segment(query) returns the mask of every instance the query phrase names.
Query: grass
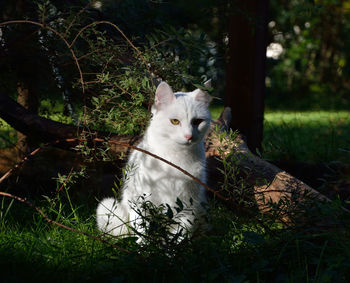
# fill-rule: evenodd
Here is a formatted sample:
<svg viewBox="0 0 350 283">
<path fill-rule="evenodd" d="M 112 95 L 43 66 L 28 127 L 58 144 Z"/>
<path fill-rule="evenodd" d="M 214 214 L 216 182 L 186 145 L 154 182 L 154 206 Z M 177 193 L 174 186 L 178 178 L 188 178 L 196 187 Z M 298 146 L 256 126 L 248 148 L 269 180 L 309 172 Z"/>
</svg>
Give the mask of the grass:
<svg viewBox="0 0 350 283">
<path fill-rule="evenodd" d="M 1 277 L 4 282 L 40 281 L 69 282 L 83 281 L 92 282 L 128 282 L 141 281 L 160 282 L 164 281 L 171 282 L 213 281 L 218 282 L 346 282 L 350 280 L 350 227 L 347 220 L 348 214 L 341 210 L 337 200 L 330 204 L 318 204 L 318 209 L 314 212 L 318 219 L 336 219 L 341 225 L 326 229 L 313 224 L 296 226 L 291 229 L 283 229 L 268 217 L 256 213 L 253 217 L 232 212 L 220 203 L 214 203 L 209 220 L 213 228 L 210 234 L 166 248 L 162 246 L 150 245 L 137 245 L 133 239 L 107 239 L 113 243 L 126 249 L 131 253 L 122 252 L 98 240 L 48 224 L 40 214 L 25 205 L 0 196 L 0 267 Z M 347 112 L 267 112 L 265 118 L 264 157 L 273 160 L 281 159 L 314 162 L 349 162 L 350 119 Z M 46 198 L 38 197 L 31 200 L 51 218 L 66 225 L 95 236 L 101 236 L 95 225 L 95 210 L 97 202 L 91 194 L 84 199 L 68 198 L 69 194 L 63 192 Z M 12 129 L 2 123 L 1 129 L 13 142 Z M 212 113 L 215 119 L 221 111 L 222 107 L 214 105 Z M 69 190 L 74 192 L 74 184 Z"/>
<path fill-rule="evenodd" d="M 266 159 L 279 160 L 289 160 L 315 163 L 330 162 L 349 162 L 350 138 L 350 113 L 343 111 L 338 112 L 332 111 L 287 112 L 279 112 L 269 112 L 265 114 L 264 133 L 264 140 L 263 144 L 264 150 L 264 156 Z"/>
<path fill-rule="evenodd" d="M 350 159 L 350 112 L 346 111 L 304 111 L 300 112 L 282 111 L 267 111 L 264 116 L 263 157 L 268 160 L 277 160 L 294 161 L 316 163 L 342 162 L 348 164 Z M 217 119 L 224 108 L 220 105 L 214 105 L 210 108 L 213 119 Z"/>
<path fill-rule="evenodd" d="M 210 215 L 210 221 L 213 226 L 212 234 L 174 245 L 168 250 L 163 247 L 146 245 L 138 246 L 133 239 L 109 240 L 127 250 L 131 253 L 122 252 L 96 240 L 49 224 L 36 212 L 19 203 L 12 203 L 7 199 L 2 199 L 0 226 L 0 269 L 3 282 L 41 282 L 49 280 L 55 282 L 74 282 L 78 281 L 96 282 L 133 282 L 137 281 L 164 282 L 195 282 L 200 281 L 213 282 L 344 282 L 350 278 L 349 269 L 350 239 L 348 226 L 341 230 L 336 227 L 331 231 L 314 228 L 295 230 L 284 230 L 277 226 L 270 226 L 271 230 L 262 227 L 252 218 L 236 215 L 221 205 L 215 204 Z M 66 199 L 54 197 L 48 201 L 38 200 L 37 204 L 52 218 L 62 223 L 98 237 L 99 233 L 95 227 L 94 204 L 81 206 L 87 200 L 80 200 L 72 206 L 68 205 Z M 322 209 L 323 215 L 336 212 L 328 209 Z M 4 210 L 9 210 L 5 217 Z"/>
</svg>

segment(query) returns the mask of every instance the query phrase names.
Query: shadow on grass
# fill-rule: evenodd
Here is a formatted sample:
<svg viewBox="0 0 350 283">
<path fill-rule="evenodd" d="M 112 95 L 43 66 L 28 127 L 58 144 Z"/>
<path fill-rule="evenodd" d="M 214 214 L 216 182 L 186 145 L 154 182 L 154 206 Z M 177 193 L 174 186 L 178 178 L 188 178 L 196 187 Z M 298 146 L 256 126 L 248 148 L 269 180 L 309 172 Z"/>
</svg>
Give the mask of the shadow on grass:
<svg viewBox="0 0 350 283">
<path fill-rule="evenodd" d="M 263 157 L 307 183 L 309 185 L 320 190 L 327 195 L 333 197 L 340 196 L 342 200 L 346 201 L 350 199 L 350 114 L 347 112 L 332 112 L 322 111 L 320 112 L 268 112 L 265 116 L 263 150 Z"/>
<path fill-rule="evenodd" d="M 348 229 L 339 230 L 338 226 L 328 231 L 317 227 L 303 226 L 288 230 L 277 230 L 271 234 L 255 225 L 251 225 L 246 219 L 236 217 L 221 210 L 217 216 L 212 234 L 178 246 L 171 254 L 166 254 L 154 247 L 140 247 L 123 243 L 133 253 L 127 254 L 114 250 L 99 242 L 74 233 L 50 226 L 42 221 L 35 213 L 30 213 L 25 217 L 34 219 L 25 225 L 17 222 L 17 217 L 9 219 L 7 228 L 0 233 L 0 266 L 2 282 L 133 282 L 137 281 L 150 282 L 289 282 L 346 282 L 349 278 L 349 263 L 348 255 L 350 248 Z M 86 223 L 76 223 L 77 227 L 84 225 L 86 229 L 93 233 L 91 226 L 94 221 L 90 220 Z M 29 213 L 26 209 L 17 207 L 21 213 Z"/>
</svg>

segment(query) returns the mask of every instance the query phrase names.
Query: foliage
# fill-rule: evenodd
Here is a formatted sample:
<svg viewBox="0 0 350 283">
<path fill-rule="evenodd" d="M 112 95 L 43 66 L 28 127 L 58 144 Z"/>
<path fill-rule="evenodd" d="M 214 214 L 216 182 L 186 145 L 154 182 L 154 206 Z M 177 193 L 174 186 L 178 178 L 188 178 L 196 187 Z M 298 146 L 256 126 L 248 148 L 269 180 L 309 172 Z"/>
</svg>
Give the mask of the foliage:
<svg viewBox="0 0 350 283">
<path fill-rule="evenodd" d="M 270 107 L 280 109 L 302 110 L 311 109 L 347 109 L 349 105 L 349 87 L 348 83 L 349 77 L 349 42 L 346 36 L 349 32 L 350 22 L 349 1 L 331 0 L 312 1 L 304 0 L 294 1 L 271 1 L 271 17 L 269 25 L 269 31 L 270 41 L 281 45 L 283 51 L 279 59 L 268 59 L 267 102 Z"/>
<path fill-rule="evenodd" d="M 119 15 L 130 17 L 142 7 L 146 8 L 145 13 L 158 13 L 162 11 L 161 5 L 154 10 L 148 1 L 137 2 L 128 1 L 121 3 L 101 2 L 102 8 L 98 8 L 95 2 L 81 1 L 65 4 L 54 1 L 24 1 L 28 10 L 21 10 L 23 18 L 27 18 L 39 24 L 24 22 L 16 24 L 11 23 L 2 27 L 2 42 L 7 60 L 2 61 L 2 68 L 8 78 L 3 88 L 10 94 L 15 92 L 15 80 L 26 80 L 29 92 L 37 92 L 40 106 L 39 113 L 46 114 L 54 112 L 63 104 L 65 113 L 70 108 L 69 116 L 78 124 L 83 124 L 90 129 L 96 129 L 123 134 L 138 134 L 143 131 L 148 120 L 156 84 L 160 79 L 167 80 L 177 91 L 187 87 L 192 89 L 194 83 L 200 83 L 207 79 L 206 72 L 211 68 L 207 63 L 211 55 L 211 46 L 204 33 L 189 29 L 184 25 L 179 28 L 164 22 L 155 26 L 135 22 L 132 29 L 127 29 Z M 25 60 L 20 61 L 26 71 L 20 75 L 16 73 L 16 66 L 13 61 L 19 56 L 29 56 L 41 63 L 36 65 L 38 74 L 43 74 L 40 78 L 40 88 L 37 76 L 27 81 L 33 67 L 27 64 Z M 14 36 L 27 37 L 19 46 L 10 45 Z M 5 2 L 3 6 L 4 10 L 20 9 L 19 5 Z M 42 22 L 43 26 L 38 30 L 34 30 Z M 29 52 L 22 54 L 29 45 Z M 119 25 L 127 30 L 125 34 Z M 36 54 L 41 54 L 40 61 Z M 102 20 L 96 14 L 102 15 Z M 35 94 L 30 94 L 32 100 Z M 110 23 L 104 19 L 111 19 Z M 112 14 L 117 9 L 118 13 Z"/>
</svg>

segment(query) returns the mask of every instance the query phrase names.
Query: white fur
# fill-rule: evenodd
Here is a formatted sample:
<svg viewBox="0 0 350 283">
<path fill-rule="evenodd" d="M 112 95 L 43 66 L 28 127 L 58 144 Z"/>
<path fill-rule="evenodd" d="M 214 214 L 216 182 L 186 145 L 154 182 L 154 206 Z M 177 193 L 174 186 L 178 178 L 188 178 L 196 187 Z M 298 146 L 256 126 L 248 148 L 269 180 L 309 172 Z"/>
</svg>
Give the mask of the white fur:
<svg viewBox="0 0 350 283">
<path fill-rule="evenodd" d="M 109 197 L 101 201 L 97 209 L 97 225 L 100 230 L 111 235 L 125 235 L 131 233 L 130 226 L 136 228 L 140 233 L 144 232 L 138 226 L 138 216 L 132 207 L 137 208 L 141 195 L 156 205 L 167 204 L 172 208 L 176 207 L 176 201 L 178 197 L 189 209 L 185 209 L 177 215 L 177 219 L 188 231 L 192 232 L 197 229 L 205 211 L 202 204 L 207 202 L 205 189 L 192 179 L 173 167 L 140 151 L 134 150 L 129 157 L 128 164 L 130 168 L 122 188 L 120 201 Z M 155 102 L 152 108 L 153 116 L 143 138 L 138 147 L 155 154 L 177 165 L 205 183 L 206 179 L 206 165 L 203 139 L 209 127 L 211 118 L 208 106 L 210 99 L 206 93 L 198 89 L 192 92 L 184 93 L 173 93 L 169 85 L 163 82 L 157 87 Z M 177 125 L 173 125 L 170 119 L 176 119 L 181 122 Z M 194 124 L 195 119 L 204 120 L 198 125 Z M 187 140 L 186 136 L 191 135 L 193 139 Z M 173 227 L 170 229 L 175 230 L 180 227 Z"/>
</svg>

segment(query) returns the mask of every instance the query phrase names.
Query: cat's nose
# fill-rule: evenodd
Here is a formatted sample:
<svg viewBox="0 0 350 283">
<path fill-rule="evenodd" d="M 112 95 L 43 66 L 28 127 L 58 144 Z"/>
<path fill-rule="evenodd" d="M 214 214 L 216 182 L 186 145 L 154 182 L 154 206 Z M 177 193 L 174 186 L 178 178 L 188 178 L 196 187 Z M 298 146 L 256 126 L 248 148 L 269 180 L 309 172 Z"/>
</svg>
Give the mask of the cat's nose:
<svg viewBox="0 0 350 283">
<path fill-rule="evenodd" d="M 188 141 L 192 140 L 192 135 L 188 134 L 184 135 L 184 136 Z"/>
</svg>

